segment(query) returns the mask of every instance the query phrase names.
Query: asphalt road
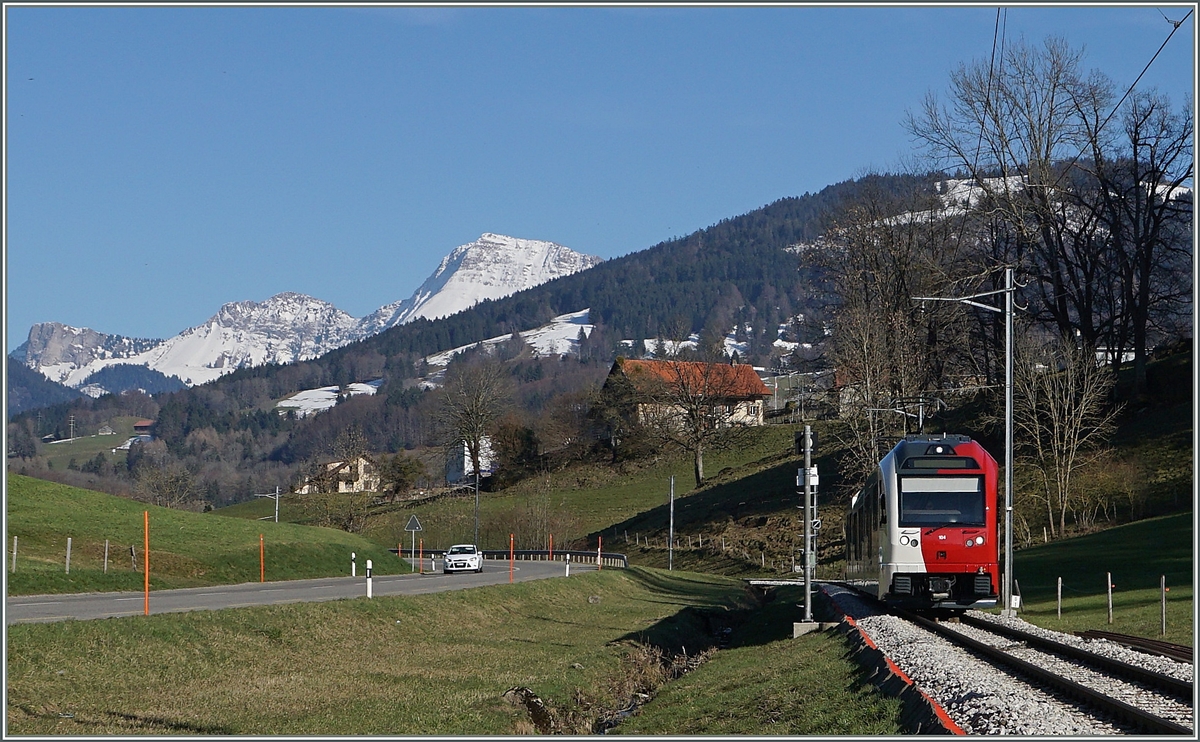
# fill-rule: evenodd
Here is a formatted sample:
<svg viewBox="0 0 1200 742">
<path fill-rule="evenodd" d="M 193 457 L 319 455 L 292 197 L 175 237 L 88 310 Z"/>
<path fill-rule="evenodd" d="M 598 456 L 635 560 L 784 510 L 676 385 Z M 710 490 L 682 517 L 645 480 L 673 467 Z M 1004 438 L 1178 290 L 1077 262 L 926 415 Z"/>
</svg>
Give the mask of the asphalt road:
<svg viewBox="0 0 1200 742">
<path fill-rule="evenodd" d="M 356 577 L 342 577 L 150 591 L 150 610 L 151 614 L 302 602 L 313 602 L 366 597 L 366 578 L 361 574 Z M 94 619 L 138 615 L 144 612 L 144 593 L 101 593 L 7 596 L 5 612 L 7 624 Z M 483 573 L 459 573 L 447 575 L 440 572 L 420 574 L 377 576 L 372 578 L 372 593 L 374 597 L 413 595 L 508 583 L 510 575 L 509 563 L 505 561 L 485 561 Z M 521 561 L 514 564 L 512 580 L 518 582 L 565 576 L 565 564 L 561 562 Z M 571 574 L 595 570 L 596 566 L 572 563 Z"/>
</svg>

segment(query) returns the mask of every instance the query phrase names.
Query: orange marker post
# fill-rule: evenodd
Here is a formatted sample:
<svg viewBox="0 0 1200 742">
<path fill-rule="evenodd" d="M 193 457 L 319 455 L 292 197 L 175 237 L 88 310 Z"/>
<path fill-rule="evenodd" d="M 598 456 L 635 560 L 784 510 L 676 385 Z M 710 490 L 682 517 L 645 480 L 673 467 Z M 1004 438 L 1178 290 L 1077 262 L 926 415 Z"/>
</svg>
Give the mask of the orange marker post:
<svg viewBox="0 0 1200 742">
<path fill-rule="evenodd" d="M 149 603 L 149 579 L 150 571 L 148 511 L 144 511 L 144 615 L 148 616 L 150 612 Z"/>
<path fill-rule="evenodd" d="M 510 533 L 510 583 L 514 582 L 513 581 L 514 561 L 514 535 Z"/>
<path fill-rule="evenodd" d="M 263 534 L 260 534 L 260 583 L 265 582 L 265 551 Z"/>
</svg>

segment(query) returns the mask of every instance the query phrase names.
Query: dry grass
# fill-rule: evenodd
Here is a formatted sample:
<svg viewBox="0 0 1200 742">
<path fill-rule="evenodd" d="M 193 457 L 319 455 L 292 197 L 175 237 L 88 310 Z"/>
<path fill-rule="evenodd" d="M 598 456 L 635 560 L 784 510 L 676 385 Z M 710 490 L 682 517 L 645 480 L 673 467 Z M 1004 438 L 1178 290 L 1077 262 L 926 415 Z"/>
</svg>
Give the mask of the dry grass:
<svg viewBox="0 0 1200 742">
<path fill-rule="evenodd" d="M 575 577 L 404 598 L 366 599 L 120 619 L 9 627 L 7 731 L 19 735 L 234 734 L 327 735 L 331 734 L 444 735 L 528 733 L 529 712 L 505 699 L 507 689 L 530 687 L 578 731 L 621 702 L 629 689 L 660 681 L 631 654 L 629 627 L 661 625 L 689 606 L 726 612 L 741 598 L 741 584 L 727 579 L 612 570 Z M 686 640 L 701 646 L 707 638 L 685 634 Z"/>
</svg>

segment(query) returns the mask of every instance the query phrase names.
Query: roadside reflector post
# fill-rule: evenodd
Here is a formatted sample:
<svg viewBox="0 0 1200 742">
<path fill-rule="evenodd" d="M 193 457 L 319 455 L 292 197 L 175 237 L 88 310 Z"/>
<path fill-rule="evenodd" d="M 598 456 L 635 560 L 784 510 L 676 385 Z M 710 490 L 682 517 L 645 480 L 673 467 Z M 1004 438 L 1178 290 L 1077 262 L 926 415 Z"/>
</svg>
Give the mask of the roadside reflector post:
<svg viewBox="0 0 1200 742">
<path fill-rule="evenodd" d="M 553 561 L 553 537 L 552 532 L 549 536 L 549 553 L 548 557 L 550 561 Z"/>
<path fill-rule="evenodd" d="M 1058 619 L 1061 619 L 1062 595 L 1062 578 L 1058 576 L 1057 581 L 1057 615 Z"/>
<path fill-rule="evenodd" d="M 423 564 L 423 538 L 419 540 L 419 552 L 418 563 L 419 573 L 422 574 L 424 573 Z"/>
<path fill-rule="evenodd" d="M 260 583 L 265 582 L 265 550 L 263 534 L 260 534 Z"/>
<path fill-rule="evenodd" d="M 570 577 L 570 566 L 571 556 L 568 552 L 565 559 L 565 576 Z"/>
<path fill-rule="evenodd" d="M 72 537 L 67 538 L 66 550 L 65 573 L 69 575 L 70 567 L 71 552 L 72 542 Z"/>
<path fill-rule="evenodd" d="M 351 558 L 351 576 L 354 577 L 356 576 L 356 553 L 352 551 Z"/>
<path fill-rule="evenodd" d="M 513 581 L 515 544 L 514 535 L 510 533 L 510 576 L 509 582 L 512 583 Z"/>
<path fill-rule="evenodd" d="M 11 572 L 15 573 L 16 569 L 16 562 L 18 542 L 18 537 L 14 535 L 13 540 L 13 548 L 12 555 Z"/>
<path fill-rule="evenodd" d="M 598 536 L 597 559 L 597 570 L 599 571 L 602 567 L 602 537 Z"/>
<path fill-rule="evenodd" d="M 148 511 L 144 511 L 144 554 L 143 558 L 144 566 L 144 615 L 148 616 L 150 614 L 149 599 L 150 571 L 149 540 L 149 532 Z"/>
<path fill-rule="evenodd" d="M 1165 582 L 1165 574 L 1160 577 L 1161 614 L 1161 635 L 1165 637 L 1167 629 L 1166 598 L 1166 594 L 1167 590 Z"/>
<path fill-rule="evenodd" d="M 104 558 L 103 571 L 106 575 L 107 570 L 109 555 L 109 540 L 106 538 L 105 545 Z"/>
<path fill-rule="evenodd" d="M 1111 572 L 1106 572 L 1106 579 L 1107 601 L 1107 621 L 1110 626 L 1113 622 L 1113 613 L 1112 590 Z"/>
<path fill-rule="evenodd" d="M 367 559 L 366 564 L 366 598 L 372 598 L 373 594 L 372 585 L 372 571 L 373 563 L 371 559 Z"/>
</svg>

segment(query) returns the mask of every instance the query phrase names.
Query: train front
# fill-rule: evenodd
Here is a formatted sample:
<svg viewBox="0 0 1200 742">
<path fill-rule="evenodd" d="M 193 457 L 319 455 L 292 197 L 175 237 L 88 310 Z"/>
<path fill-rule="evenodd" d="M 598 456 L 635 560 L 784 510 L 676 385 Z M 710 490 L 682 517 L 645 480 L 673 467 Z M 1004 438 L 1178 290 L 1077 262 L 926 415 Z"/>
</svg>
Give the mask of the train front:
<svg viewBox="0 0 1200 742">
<path fill-rule="evenodd" d="M 880 587 L 887 586 L 883 599 L 898 606 L 956 611 L 991 607 L 997 605 L 999 584 L 998 543 L 997 463 L 979 443 L 964 436 L 907 436 L 880 463 L 889 526 L 882 544 Z"/>
</svg>

